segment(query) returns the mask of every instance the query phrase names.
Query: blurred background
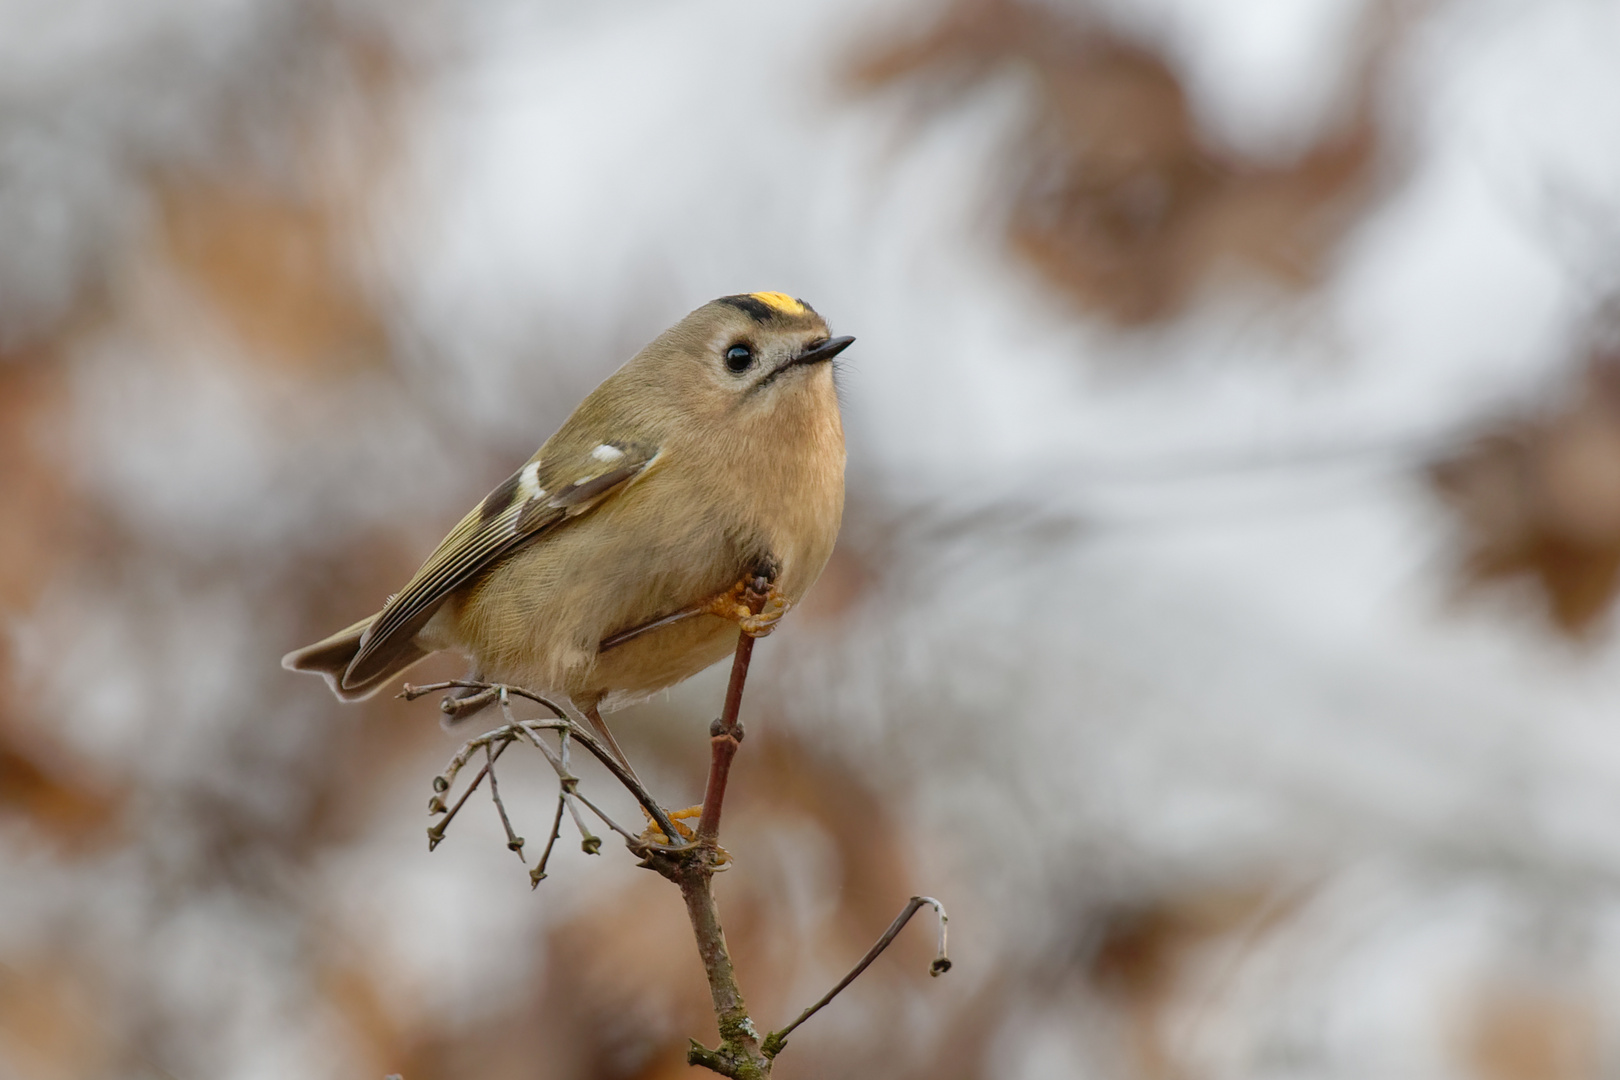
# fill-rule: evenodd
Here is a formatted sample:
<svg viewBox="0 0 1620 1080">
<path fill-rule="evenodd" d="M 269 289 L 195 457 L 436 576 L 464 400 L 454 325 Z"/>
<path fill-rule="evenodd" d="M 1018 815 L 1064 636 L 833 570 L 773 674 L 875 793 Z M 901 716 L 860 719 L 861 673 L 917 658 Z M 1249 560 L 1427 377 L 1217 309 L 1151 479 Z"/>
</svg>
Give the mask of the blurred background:
<svg viewBox="0 0 1620 1080">
<path fill-rule="evenodd" d="M 685 1037 L 715 1038 L 697 956 L 676 893 L 611 843 L 594 859 L 568 834 L 535 893 L 481 796 L 429 856 L 428 782 L 470 733 L 441 731 L 432 701 L 339 707 L 318 681 L 282 672 L 279 655 L 376 609 L 456 519 L 547 436 L 585 392 L 660 330 L 714 295 L 767 289 L 804 297 L 858 344 L 842 364 L 850 501 L 838 553 L 804 606 L 756 652 L 718 896 L 755 1019 L 779 1027 L 848 968 L 914 891 L 950 906 L 955 970 L 929 980 L 932 932 L 920 922 L 847 993 L 792 1038 L 779 1077 L 1593 1079 L 1620 1075 L 1620 663 L 1613 626 L 1620 543 L 1620 6 L 1600 0 L 939 0 L 900 4 L 493 0 L 3 0 L 0 29 L 0 1078 L 686 1077 Z M 642 772 L 671 806 L 696 801 L 725 671 L 714 671 L 615 720 Z M 551 818 L 550 773 L 514 753 L 502 784 L 532 858 Z M 632 807 L 597 773 L 585 783 L 628 818 Z"/>
</svg>

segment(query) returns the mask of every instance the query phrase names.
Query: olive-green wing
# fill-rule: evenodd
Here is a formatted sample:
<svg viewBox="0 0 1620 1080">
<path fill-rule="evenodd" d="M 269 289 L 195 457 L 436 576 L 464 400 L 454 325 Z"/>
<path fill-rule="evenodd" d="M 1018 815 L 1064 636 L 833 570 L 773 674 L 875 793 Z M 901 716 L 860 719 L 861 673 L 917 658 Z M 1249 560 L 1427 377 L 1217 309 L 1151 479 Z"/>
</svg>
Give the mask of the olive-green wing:
<svg viewBox="0 0 1620 1080">
<path fill-rule="evenodd" d="M 576 459 L 554 462 L 537 455 L 488 495 L 475 509 L 463 518 L 401 591 L 392 597 L 362 636 L 359 649 L 341 679 L 344 689 L 363 685 L 387 666 L 401 650 L 412 648 L 412 640 L 454 590 L 517 548 L 537 540 L 549 530 L 596 507 L 642 475 L 655 461 L 658 448 L 639 444 L 604 443 Z"/>
</svg>

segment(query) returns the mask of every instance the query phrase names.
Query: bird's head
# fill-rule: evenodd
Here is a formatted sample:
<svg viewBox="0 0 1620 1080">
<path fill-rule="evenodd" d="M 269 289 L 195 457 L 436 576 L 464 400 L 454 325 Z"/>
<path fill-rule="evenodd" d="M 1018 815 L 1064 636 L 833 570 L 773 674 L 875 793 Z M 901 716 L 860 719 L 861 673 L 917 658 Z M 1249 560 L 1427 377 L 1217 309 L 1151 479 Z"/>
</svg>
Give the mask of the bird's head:
<svg viewBox="0 0 1620 1080">
<path fill-rule="evenodd" d="M 695 310 L 651 345 L 646 353 L 654 360 L 659 374 L 684 399 L 690 412 L 703 419 L 717 422 L 799 409 L 836 408 L 831 361 L 855 340 L 849 336 L 832 338 L 822 317 L 806 303 L 777 291 L 724 296 Z"/>
</svg>

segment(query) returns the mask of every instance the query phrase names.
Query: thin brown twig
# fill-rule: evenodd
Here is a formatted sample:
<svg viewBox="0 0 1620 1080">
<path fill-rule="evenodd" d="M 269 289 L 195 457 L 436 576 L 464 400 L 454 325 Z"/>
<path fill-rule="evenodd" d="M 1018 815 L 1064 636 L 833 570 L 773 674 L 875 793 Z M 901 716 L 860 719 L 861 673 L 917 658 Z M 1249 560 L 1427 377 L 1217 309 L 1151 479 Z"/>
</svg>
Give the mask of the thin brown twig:
<svg viewBox="0 0 1620 1080">
<path fill-rule="evenodd" d="M 542 752 L 556 772 L 563 788 L 561 799 L 573 815 L 582 835 L 582 848 L 593 855 L 600 849 L 601 838 L 594 835 L 573 804 L 574 799 L 580 799 L 610 828 L 624 836 L 629 847 L 641 856 L 678 854 L 684 847 L 660 845 L 629 833 L 601 809 L 577 791 L 578 778 L 569 772 L 559 756 L 537 737 L 536 731 L 551 731 L 578 738 L 583 732 L 576 723 L 569 720 L 554 721 L 517 721 L 469 741 L 455 757 L 445 771 L 434 779 L 435 796 L 430 800 L 430 813 L 444 813 L 443 794 L 450 787 L 474 750 L 493 746 L 496 759 L 519 735 Z M 430 850 L 436 849 L 451 821 L 486 775 L 493 775 L 486 763 L 443 820 L 429 828 Z M 652 800 L 645 790 L 632 790 L 641 799 Z M 509 832 L 509 842 L 524 842 Z M 667 812 L 658 806 L 658 811 L 667 820 Z M 504 811 L 504 805 L 497 800 L 498 807 Z M 589 747 L 590 740 L 587 734 L 584 739 Z"/>
<path fill-rule="evenodd" d="M 449 695 L 440 701 L 440 711 L 448 718 L 446 722 L 453 723 L 460 719 L 464 714 L 469 715 L 484 707 L 494 696 L 494 690 L 484 690 L 476 693 L 460 697 Z"/>
<path fill-rule="evenodd" d="M 678 854 L 684 847 L 655 844 L 641 836 L 631 834 L 578 789 L 579 778 L 571 772 L 566 755 L 567 740 L 581 729 L 569 722 L 549 722 L 517 721 L 512 727 L 541 752 L 556 772 L 561 788 L 561 799 L 578 820 L 577 812 L 572 805 L 573 800 L 579 800 L 611 829 L 624 837 L 629 848 L 639 854 Z M 562 753 L 553 750 L 536 736 L 536 729 L 556 731 L 560 737 Z"/>
<path fill-rule="evenodd" d="M 600 854 L 601 838 L 592 833 L 574 801 L 578 797 L 577 793 L 565 791 L 562 797 L 581 835 L 581 849 L 588 854 Z"/>
<path fill-rule="evenodd" d="M 560 836 L 562 820 L 565 808 L 565 802 L 561 794 L 559 794 L 557 809 L 548 839 L 539 861 L 530 874 L 531 888 L 536 888 L 540 882 L 546 877 L 546 868 L 555 843 Z"/>
<path fill-rule="evenodd" d="M 488 742 L 500 740 L 505 732 L 496 729 L 465 743 L 442 773 L 434 778 L 433 784 L 436 795 L 441 796 L 451 788 L 460 772 L 468 763 L 473 752 L 484 747 Z M 430 812 L 442 812 L 442 807 L 430 805 Z M 475 782 L 481 781 L 482 772 Z"/>
<path fill-rule="evenodd" d="M 669 838 L 678 835 L 666 812 L 645 787 L 592 733 L 571 717 L 563 707 L 550 699 L 520 687 L 469 680 L 448 680 L 437 683 L 418 686 L 407 684 L 399 697 L 409 701 L 433 693 L 452 688 L 507 690 L 509 694 L 539 704 L 553 712 L 557 721 L 519 721 L 519 727 L 561 731 L 565 730 L 591 753 L 632 794 Z M 463 750 L 469 753 L 481 743 L 475 738 Z M 453 782 L 456 766 L 440 777 Z"/>
<path fill-rule="evenodd" d="M 429 828 L 430 852 L 442 841 L 445 831 L 490 770 L 490 763 L 483 767 L 453 806 L 445 811 L 442 795 L 453 781 L 455 773 L 465 764 L 465 756 L 458 755 L 460 762 L 452 761 L 452 767 L 435 779 L 436 793 L 430 801 L 430 813 L 444 812 L 445 816 Z M 496 760 L 509 743 L 504 743 L 494 755 Z M 440 780 L 445 784 L 441 788 Z"/>
<path fill-rule="evenodd" d="M 405 684 L 398 697 L 406 701 L 413 701 L 425 695 L 448 689 L 461 688 L 497 692 L 504 686 L 510 693 L 548 708 L 559 721 L 572 719 L 563 707 L 549 698 L 521 687 L 475 680 L 446 680 L 437 683 L 420 685 Z"/>
<path fill-rule="evenodd" d="M 911 918 L 925 904 L 932 905 L 938 915 L 939 930 L 936 956 L 930 967 L 930 975 L 936 977 L 948 971 L 952 965 L 947 952 L 947 932 L 948 916 L 938 900 L 925 896 L 913 896 L 905 907 L 875 944 L 845 976 L 818 1001 L 803 1011 L 798 1018 L 782 1029 L 767 1036 L 762 1045 L 762 1052 L 773 1059 L 784 1048 L 788 1035 L 831 1001 L 854 981 L 888 947 Z"/>
<path fill-rule="evenodd" d="M 645 842 L 616 823 L 614 819 L 578 790 L 579 778 L 570 771 L 567 752 L 567 741 L 571 733 L 571 728 L 558 726 L 560 750 L 555 752 L 531 732 L 524 723 L 512 721 L 511 726 L 526 736 L 529 742 L 540 750 L 556 772 L 561 788 L 561 801 L 569 809 L 581 831 L 585 850 L 593 855 L 599 851 L 601 839 L 591 834 L 573 805 L 573 800 L 580 801 L 611 829 L 624 837 L 634 851 Z"/>
<path fill-rule="evenodd" d="M 500 796 L 491 745 L 486 742 L 485 747 L 491 794 L 507 837 L 507 848 L 516 852 L 521 861 L 525 861 L 523 855 L 524 840 L 516 834 Z M 514 723 L 505 687 L 497 691 L 503 714 L 511 727 Z M 516 738 L 515 734 L 502 742 L 502 749 Z"/>
<path fill-rule="evenodd" d="M 486 743 L 484 749 L 488 760 L 485 767 L 488 776 L 490 793 L 507 836 L 507 845 L 510 850 L 516 852 L 521 861 L 525 861 L 523 857 L 524 838 L 518 836 L 513 828 L 499 793 L 497 775 L 494 766 L 494 755 L 490 743 Z M 501 745 L 503 750 L 513 740 L 505 740 Z"/>
<path fill-rule="evenodd" d="M 631 846 L 637 846 L 643 843 L 642 838 L 631 833 L 626 829 L 618 824 L 577 788 L 571 793 L 572 798 L 579 800 L 612 830 L 624 837 Z"/>
<path fill-rule="evenodd" d="M 702 811 L 696 833 L 698 842 L 713 844 L 717 838 L 731 763 L 745 733 L 740 718 L 741 699 L 751 661 L 755 638 L 746 632 L 740 632 L 721 716 L 711 728 L 711 764 Z M 752 613 L 758 614 L 766 601 L 770 580 L 762 575 L 752 580 L 742 599 Z"/>
<path fill-rule="evenodd" d="M 593 806 L 577 792 L 578 779 L 569 771 L 567 763 L 561 754 L 554 752 L 531 733 L 529 740 L 541 750 L 558 775 L 561 791 L 560 798 L 569 811 L 581 835 L 581 847 L 586 854 L 600 854 L 601 838 L 593 833 L 574 804 L 575 798 L 584 801 L 595 812 L 612 826 L 612 822 L 600 810 Z M 517 730 L 524 730 L 511 711 L 509 686 L 501 685 L 497 693 L 500 708 L 509 728 Z M 566 738 L 567 728 L 559 736 L 560 741 Z M 572 726 L 573 720 L 568 717 L 568 723 Z"/>
</svg>

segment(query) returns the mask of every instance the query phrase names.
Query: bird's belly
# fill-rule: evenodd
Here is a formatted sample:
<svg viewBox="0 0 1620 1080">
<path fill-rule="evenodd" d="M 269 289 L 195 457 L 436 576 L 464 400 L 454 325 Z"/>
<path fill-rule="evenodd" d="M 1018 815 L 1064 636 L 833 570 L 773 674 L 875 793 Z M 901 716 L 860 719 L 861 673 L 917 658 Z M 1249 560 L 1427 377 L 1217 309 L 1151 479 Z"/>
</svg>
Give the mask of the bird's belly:
<svg viewBox="0 0 1620 1080">
<path fill-rule="evenodd" d="M 582 677 L 580 690 L 585 698 L 600 698 L 604 712 L 632 704 L 678 683 L 734 654 L 739 633 L 737 624 L 709 615 L 701 615 L 648 633 L 600 654 L 595 664 Z"/>
<path fill-rule="evenodd" d="M 703 535 L 708 517 L 687 515 L 697 528 L 683 535 L 660 534 L 626 525 L 609 505 L 514 553 L 453 601 L 444 644 L 470 655 L 484 678 L 565 694 L 583 707 L 611 695 L 617 703 L 642 698 L 690 676 L 726 654 L 735 642 L 736 626 L 711 616 L 695 617 L 632 640 L 598 657 L 598 644 L 611 635 L 677 611 L 721 592 L 734 581 L 736 557 L 722 534 Z"/>
</svg>

